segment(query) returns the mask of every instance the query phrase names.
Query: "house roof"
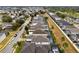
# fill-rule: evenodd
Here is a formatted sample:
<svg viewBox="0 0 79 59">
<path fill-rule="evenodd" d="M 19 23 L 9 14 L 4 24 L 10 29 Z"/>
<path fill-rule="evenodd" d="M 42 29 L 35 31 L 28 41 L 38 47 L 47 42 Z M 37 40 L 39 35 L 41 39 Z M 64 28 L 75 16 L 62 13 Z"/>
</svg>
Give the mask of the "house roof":
<svg viewBox="0 0 79 59">
<path fill-rule="evenodd" d="M 26 42 L 21 52 L 24 53 L 34 53 L 35 51 L 35 44 L 33 43 Z"/>
<path fill-rule="evenodd" d="M 10 23 L 3 23 L 2 25 L 2 29 L 9 28 L 11 28 L 13 25 Z"/>
<path fill-rule="evenodd" d="M 34 52 L 39 53 L 48 53 L 49 49 L 50 51 L 50 46 L 46 45 L 41 45 L 43 46 L 36 46 L 36 51 Z"/>
<path fill-rule="evenodd" d="M 30 30 L 42 29 L 46 28 L 45 27 L 37 24 L 38 25 L 32 26 L 31 25 Z"/>
<path fill-rule="evenodd" d="M 10 23 L 3 23 L 2 26 L 12 26 L 12 24 Z"/>
<path fill-rule="evenodd" d="M 79 34 L 76 34 L 78 38 L 79 38 Z"/>
<path fill-rule="evenodd" d="M 26 38 L 31 39 L 32 39 L 32 42 L 49 42 L 49 39 L 47 37 L 39 36 L 30 35 L 30 36 Z"/>
<path fill-rule="evenodd" d="M 79 29 L 77 28 L 72 28 L 68 29 L 71 33 L 79 33 Z"/>
<path fill-rule="evenodd" d="M 48 53 L 48 52 L 50 49 L 50 45 L 36 45 L 33 43 L 26 42 L 24 47 L 23 48 L 21 52 L 24 53 Z"/>
<path fill-rule="evenodd" d="M 63 20 L 60 20 L 56 22 L 63 24 L 61 25 L 66 25 L 64 26 L 71 25 L 69 23 Z"/>
<path fill-rule="evenodd" d="M 41 36 L 35 36 L 37 37 L 32 37 L 32 42 L 49 42 L 48 38 Z"/>
<path fill-rule="evenodd" d="M 33 31 L 33 34 L 49 34 L 47 32 L 40 29 Z"/>
<path fill-rule="evenodd" d="M 47 24 L 43 21 L 38 21 L 36 22 L 32 21 L 32 25 L 34 23 L 36 23 L 40 25 L 45 25 Z"/>
<path fill-rule="evenodd" d="M 0 36 L 1 36 L 6 33 L 3 32 L 0 32 Z"/>
</svg>

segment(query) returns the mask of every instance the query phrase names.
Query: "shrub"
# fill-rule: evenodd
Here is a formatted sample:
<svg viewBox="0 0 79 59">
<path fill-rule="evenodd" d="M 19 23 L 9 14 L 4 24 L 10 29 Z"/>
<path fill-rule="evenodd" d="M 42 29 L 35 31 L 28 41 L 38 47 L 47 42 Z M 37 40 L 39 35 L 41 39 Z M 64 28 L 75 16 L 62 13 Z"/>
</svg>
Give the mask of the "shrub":
<svg viewBox="0 0 79 59">
<path fill-rule="evenodd" d="M 64 49 L 63 48 L 59 48 L 60 53 L 64 53 Z"/>
<path fill-rule="evenodd" d="M 68 47 L 68 43 L 66 41 L 64 44 L 63 42 L 63 47 L 66 48 Z"/>
<path fill-rule="evenodd" d="M 21 25 L 24 23 L 24 20 L 16 20 L 16 24 L 17 23 Z"/>
<path fill-rule="evenodd" d="M 28 27 L 26 25 L 25 30 L 28 35 L 29 34 Z"/>
<path fill-rule="evenodd" d="M 60 38 L 62 39 L 60 40 L 65 41 L 65 38 L 63 37 Z"/>
<path fill-rule="evenodd" d="M 54 29 L 54 26 L 52 26 L 52 29 Z"/>
<path fill-rule="evenodd" d="M 63 18 L 67 17 L 65 15 L 57 12 L 56 14 L 60 17 Z"/>
</svg>

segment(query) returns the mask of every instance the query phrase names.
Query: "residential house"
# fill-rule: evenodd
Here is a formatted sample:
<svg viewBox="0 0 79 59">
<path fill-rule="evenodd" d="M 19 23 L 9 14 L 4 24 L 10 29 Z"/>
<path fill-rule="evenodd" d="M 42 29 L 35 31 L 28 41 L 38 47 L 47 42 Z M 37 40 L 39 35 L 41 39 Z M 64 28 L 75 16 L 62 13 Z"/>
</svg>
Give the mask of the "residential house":
<svg viewBox="0 0 79 59">
<path fill-rule="evenodd" d="M 21 53 L 48 53 L 50 49 L 50 46 L 46 45 L 36 45 L 33 43 L 26 42 L 23 49 L 22 48 Z"/>
<path fill-rule="evenodd" d="M 48 30 L 48 26 L 46 25 L 42 25 L 39 23 L 35 23 L 31 25 L 29 31 L 34 31 L 38 29 L 44 30 Z"/>
<path fill-rule="evenodd" d="M 2 25 L 2 29 L 7 30 L 7 29 L 11 29 L 13 25 L 10 23 L 3 23 Z"/>
<path fill-rule="evenodd" d="M 63 29 L 64 29 L 68 26 L 69 26 L 71 25 L 67 22 L 63 20 L 58 20 L 57 22 L 59 26 Z"/>
<path fill-rule="evenodd" d="M 4 32 L 0 32 L 0 43 L 6 38 L 6 34 Z"/>
<path fill-rule="evenodd" d="M 50 48 L 50 43 L 48 38 L 41 36 L 32 36 L 34 35 L 30 36 L 29 35 L 28 39 L 25 40 L 27 40 L 25 46 L 24 44 L 24 48 L 22 50 L 23 53 L 48 53 L 51 47 Z"/>
<path fill-rule="evenodd" d="M 79 24 L 79 19 L 77 19 L 79 18 L 75 19 L 74 23 L 75 23 Z"/>
</svg>

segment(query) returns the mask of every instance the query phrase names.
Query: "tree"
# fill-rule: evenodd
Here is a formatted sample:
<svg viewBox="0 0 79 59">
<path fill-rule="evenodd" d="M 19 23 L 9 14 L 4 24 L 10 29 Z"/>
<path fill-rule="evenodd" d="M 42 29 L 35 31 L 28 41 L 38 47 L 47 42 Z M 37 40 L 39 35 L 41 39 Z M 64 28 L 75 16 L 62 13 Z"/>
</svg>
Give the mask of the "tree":
<svg viewBox="0 0 79 59">
<path fill-rule="evenodd" d="M 52 29 L 54 29 L 54 26 L 52 24 Z"/>
<path fill-rule="evenodd" d="M 24 23 L 24 20 L 16 20 L 16 24 L 17 22 L 20 26 L 21 25 Z"/>
<path fill-rule="evenodd" d="M 13 23 L 13 25 L 12 29 L 15 30 L 20 26 L 18 23 Z"/>
<path fill-rule="evenodd" d="M 47 23 L 47 21 L 48 17 L 44 17 L 45 22 Z"/>
<path fill-rule="evenodd" d="M 66 48 L 68 47 L 68 43 L 66 41 L 64 44 L 63 42 L 63 47 Z"/>
<path fill-rule="evenodd" d="M 65 38 L 63 37 L 60 38 L 62 39 L 60 40 L 65 41 Z"/>
<path fill-rule="evenodd" d="M 6 36 L 7 36 L 11 33 L 8 32 L 6 32 Z"/>
<path fill-rule="evenodd" d="M 65 15 L 58 12 L 56 13 L 59 17 L 63 18 L 67 17 Z"/>
<path fill-rule="evenodd" d="M 29 27 L 25 26 L 25 30 L 28 30 L 28 28 Z"/>
<path fill-rule="evenodd" d="M 23 13 L 19 13 L 19 16 L 23 15 L 21 14 Z"/>
<path fill-rule="evenodd" d="M 34 17 L 33 13 L 29 15 L 32 17 Z"/>
<path fill-rule="evenodd" d="M 26 19 L 30 16 L 27 15 L 25 15 L 25 19 Z"/>
<path fill-rule="evenodd" d="M 5 22 L 12 22 L 12 18 L 9 16 L 5 15 L 2 17 L 2 21 Z"/>
<path fill-rule="evenodd" d="M 64 53 L 64 49 L 63 48 L 59 48 L 60 53 Z"/>
<path fill-rule="evenodd" d="M 46 12 L 41 10 L 39 11 L 41 14 L 45 14 Z"/>
<path fill-rule="evenodd" d="M 47 20 L 48 18 L 49 17 L 45 17 L 43 18 Z"/>
<path fill-rule="evenodd" d="M 28 29 L 28 28 L 29 27 L 25 26 L 26 33 L 29 34 Z"/>
<path fill-rule="evenodd" d="M 19 46 L 21 46 L 21 42 L 18 41 L 17 44 Z"/>
</svg>

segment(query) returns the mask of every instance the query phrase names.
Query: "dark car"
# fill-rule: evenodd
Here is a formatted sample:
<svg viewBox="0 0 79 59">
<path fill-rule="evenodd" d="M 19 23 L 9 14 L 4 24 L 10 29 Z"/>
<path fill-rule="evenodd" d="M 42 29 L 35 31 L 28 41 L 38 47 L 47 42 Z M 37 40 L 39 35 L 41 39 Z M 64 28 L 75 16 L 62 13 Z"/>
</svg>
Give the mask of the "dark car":
<svg viewBox="0 0 79 59">
<path fill-rule="evenodd" d="M 14 37 L 18 36 L 17 35 L 16 33 Z"/>
</svg>

